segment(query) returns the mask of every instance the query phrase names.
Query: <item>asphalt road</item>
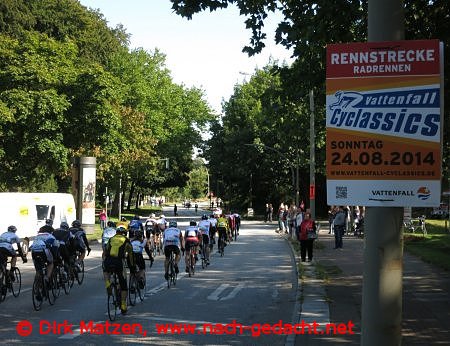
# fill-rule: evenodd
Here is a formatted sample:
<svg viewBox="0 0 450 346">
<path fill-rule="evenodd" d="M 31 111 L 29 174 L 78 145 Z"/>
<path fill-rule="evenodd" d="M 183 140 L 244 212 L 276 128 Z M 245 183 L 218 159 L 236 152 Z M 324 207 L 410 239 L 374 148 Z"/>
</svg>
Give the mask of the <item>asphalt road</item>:
<svg viewBox="0 0 450 346">
<path fill-rule="evenodd" d="M 168 289 L 163 276 L 163 257 L 158 255 L 152 268 L 147 268 L 147 289 L 144 301 L 130 307 L 127 315 L 117 317 L 114 325 L 108 325 L 107 298 L 101 271 L 101 249 L 99 244 L 94 244 L 90 256 L 85 259 L 86 276 L 82 285 L 75 284 L 69 295 L 62 293 L 53 306 L 44 301 L 42 311 L 33 311 L 31 289 L 34 270 L 30 259 L 24 266 L 19 259 L 19 267 L 22 272 L 22 290 L 19 297 L 15 298 L 9 294 L 4 302 L 0 304 L 0 335 L 4 344 L 81 344 L 85 345 L 112 344 L 219 345 L 286 345 L 288 335 L 281 335 L 268 325 L 292 323 L 297 296 L 297 279 L 289 244 L 275 233 L 273 225 L 244 221 L 238 239 L 225 247 L 225 257 L 220 257 L 214 248 L 211 265 L 205 269 L 198 265 L 194 277 L 189 278 L 184 272 L 180 273 L 176 286 Z M 182 230 L 191 218 L 200 218 L 201 210 L 196 216 L 193 209 L 179 208 L 179 225 Z M 32 330 L 30 336 L 21 336 L 21 326 L 26 330 Z M 179 269 L 185 268 L 183 258 Z M 171 213 L 169 208 L 165 213 L 170 218 Z"/>
</svg>

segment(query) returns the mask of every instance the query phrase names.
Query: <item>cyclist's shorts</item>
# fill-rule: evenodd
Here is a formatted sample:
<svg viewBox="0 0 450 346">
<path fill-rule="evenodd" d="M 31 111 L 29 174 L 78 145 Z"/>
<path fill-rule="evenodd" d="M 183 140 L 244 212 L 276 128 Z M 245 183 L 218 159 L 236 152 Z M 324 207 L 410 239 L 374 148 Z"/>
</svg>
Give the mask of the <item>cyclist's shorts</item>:
<svg viewBox="0 0 450 346">
<path fill-rule="evenodd" d="M 109 256 L 105 258 L 104 263 L 104 272 L 108 272 L 111 273 L 115 272 L 119 274 L 123 272 L 123 263 L 122 258 Z"/>
<path fill-rule="evenodd" d="M 203 243 L 204 245 L 208 245 L 209 243 L 209 236 L 206 234 L 202 234 Z"/>
<path fill-rule="evenodd" d="M 134 253 L 135 264 L 136 264 L 140 271 L 141 270 L 145 270 L 145 261 L 142 253 Z"/>
<path fill-rule="evenodd" d="M 199 245 L 198 238 L 194 237 L 190 238 L 187 238 L 185 243 L 185 247 L 187 251 L 192 247 L 195 247 Z"/>
<path fill-rule="evenodd" d="M 8 257 L 11 257 L 16 256 L 16 252 L 13 250 L 11 251 L 6 248 L 2 247 L 0 247 L 0 263 L 6 262 Z"/>
<path fill-rule="evenodd" d="M 177 255 L 181 254 L 180 253 L 180 250 L 177 245 L 168 245 L 164 247 L 164 253 L 166 258 L 170 258 L 170 256 L 171 252 L 173 252 Z"/>
<path fill-rule="evenodd" d="M 217 230 L 219 234 L 219 236 L 223 234 L 224 235 L 226 234 L 227 230 L 225 227 L 218 227 Z"/>
<path fill-rule="evenodd" d="M 51 263 L 53 262 L 53 258 L 51 253 L 48 248 L 44 250 L 46 251 L 32 252 L 32 257 L 34 266 L 36 271 L 42 271 L 44 267 L 45 267 L 47 263 Z M 52 261 L 49 260 L 47 256 L 50 256 L 51 260 Z"/>
</svg>

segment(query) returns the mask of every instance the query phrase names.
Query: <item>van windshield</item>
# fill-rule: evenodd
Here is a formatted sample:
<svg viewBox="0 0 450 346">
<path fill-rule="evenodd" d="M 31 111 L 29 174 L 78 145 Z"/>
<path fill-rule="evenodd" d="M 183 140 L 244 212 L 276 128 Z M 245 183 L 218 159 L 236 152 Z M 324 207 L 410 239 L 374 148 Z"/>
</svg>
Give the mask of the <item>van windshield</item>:
<svg viewBox="0 0 450 346">
<path fill-rule="evenodd" d="M 43 220 L 47 219 L 49 209 L 49 205 L 36 205 L 37 217 L 38 220 Z"/>
</svg>

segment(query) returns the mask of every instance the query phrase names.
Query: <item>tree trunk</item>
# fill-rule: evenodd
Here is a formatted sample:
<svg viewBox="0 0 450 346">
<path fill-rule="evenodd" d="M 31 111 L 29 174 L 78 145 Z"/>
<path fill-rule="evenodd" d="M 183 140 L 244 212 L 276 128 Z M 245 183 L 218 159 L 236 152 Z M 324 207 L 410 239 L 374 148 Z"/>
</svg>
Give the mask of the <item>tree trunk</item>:
<svg viewBox="0 0 450 346">
<path fill-rule="evenodd" d="M 131 206 L 132 198 L 134 193 L 135 187 L 135 183 L 136 182 L 132 181 L 129 194 L 128 199 L 128 204 L 127 209 L 128 211 L 131 210 Z"/>
</svg>

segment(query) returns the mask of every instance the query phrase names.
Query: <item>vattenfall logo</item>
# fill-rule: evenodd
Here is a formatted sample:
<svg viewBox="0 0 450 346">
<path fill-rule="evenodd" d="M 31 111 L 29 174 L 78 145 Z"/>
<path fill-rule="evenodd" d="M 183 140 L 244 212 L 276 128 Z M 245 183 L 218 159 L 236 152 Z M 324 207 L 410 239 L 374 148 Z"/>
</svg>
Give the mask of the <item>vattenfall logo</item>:
<svg viewBox="0 0 450 346">
<path fill-rule="evenodd" d="M 375 196 L 394 196 L 411 197 L 418 196 L 416 197 L 422 200 L 425 200 L 429 198 L 431 194 L 430 190 L 426 187 L 421 187 L 415 192 L 412 190 L 372 190 L 372 195 Z"/>
</svg>

